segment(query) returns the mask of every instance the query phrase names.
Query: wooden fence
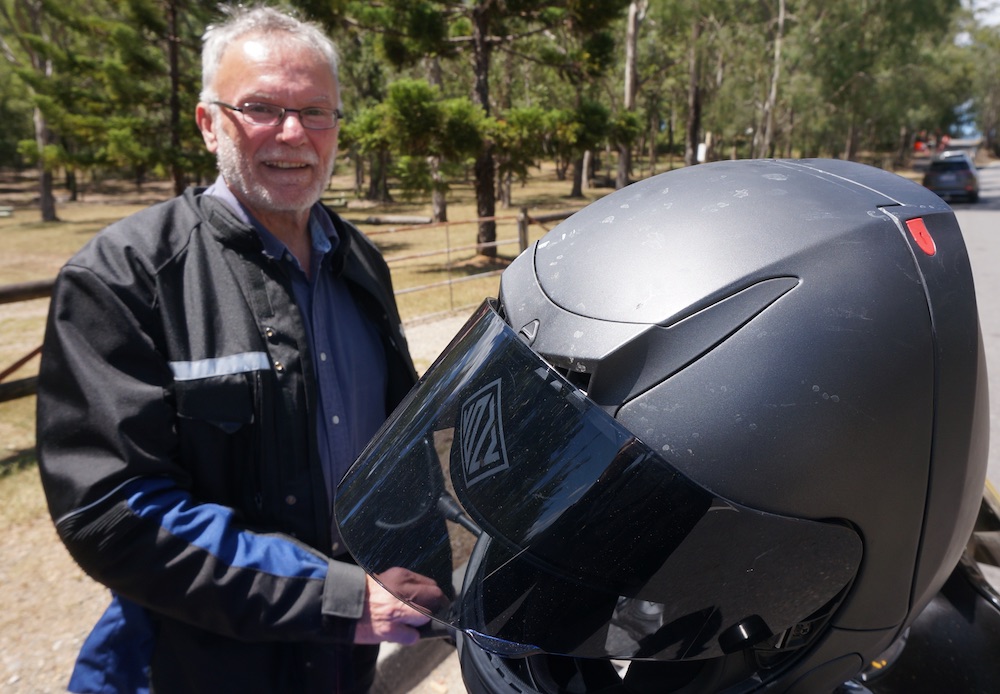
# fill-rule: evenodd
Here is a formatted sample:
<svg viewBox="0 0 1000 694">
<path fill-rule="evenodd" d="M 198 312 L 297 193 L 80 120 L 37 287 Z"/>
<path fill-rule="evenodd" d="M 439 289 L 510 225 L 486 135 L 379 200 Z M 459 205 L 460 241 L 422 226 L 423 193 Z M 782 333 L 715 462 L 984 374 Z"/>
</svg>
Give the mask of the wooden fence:
<svg viewBox="0 0 1000 694">
<path fill-rule="evenodd" d="M 420 259 L 443 257 L 442 267 L 446 273 L 446 278 L 438 281 L 396 289 L 397 297 L 446 287 L 451 288 L 460 283 L 499 275 L 501 270 L 489 270 L 459 277 L 452 272 L 452 256 L 482 247 L 476 244 L 452 246 L 450 230 L 456 226 L 474 226 L 483 221 L 516 222 L 517 234 L 515 238 L 500 239 L 487 245 L 496 248 L 516 245 L 519 253 L 528 247 L 530 226 L 534 224 L 543 226 L 566 218 L 576 210 L 542 214 L 531 214 L 527 208 L 522 208 L 517 215 L 452 222 L 413 224 L 419 219 L 396 217 L 375 217 L 352 221 L 362 226 L 376 225 L 388 228 L 365 231 L 367 236 L 375 238 L 411 232 L 445 229 L 446 246 L 412 254 L 386 255 L 386 261 L 391 266 Z M 0 403 L 36 394 L 37 375 L 10 381 L 5 380 L 38 355 L 41 349 L 41 345 L 0 371 Z M 50 297 L 55 279 L 40 281 L 0 286 L 0 304 L 12 303 Z M 440 316 L 474 306 L 454 304 L 450 290 L 447 309 L 407 318 L 412 321 L 431 320 Z"/>
</svg>

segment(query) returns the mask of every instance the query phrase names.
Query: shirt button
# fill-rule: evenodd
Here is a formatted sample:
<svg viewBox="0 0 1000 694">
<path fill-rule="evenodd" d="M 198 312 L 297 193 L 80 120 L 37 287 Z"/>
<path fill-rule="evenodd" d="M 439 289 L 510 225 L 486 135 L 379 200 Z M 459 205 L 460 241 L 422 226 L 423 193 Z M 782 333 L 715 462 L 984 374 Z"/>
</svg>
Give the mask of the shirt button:
<svg viewBox="0 0 1000 694">
<path fill-rule="evenodd" d="M 340 550 L 340 543 L 335 541 L 332 545 L 332 551 L 336 553 L 336 552 Z"/>
<path fill-rule="evenodd" d="M 338 415 L 334 415 L 331 419 L 332 424 L 337 425 L 340 423 L 340 418 Z"/>
<path fill-rule="evenodd" d="M 327 361 L 327 356 L 326 352 L 321 352 L 320 354 L 320 358 L 323 362 Z"/>
<path fill-rule="evenodd" d="M 293 495 L 288 495 L 285 499 L 286 504 L 292 506 L 290 505 L 295 505 L 297 502 L 297 498 Z"/>
</svg>

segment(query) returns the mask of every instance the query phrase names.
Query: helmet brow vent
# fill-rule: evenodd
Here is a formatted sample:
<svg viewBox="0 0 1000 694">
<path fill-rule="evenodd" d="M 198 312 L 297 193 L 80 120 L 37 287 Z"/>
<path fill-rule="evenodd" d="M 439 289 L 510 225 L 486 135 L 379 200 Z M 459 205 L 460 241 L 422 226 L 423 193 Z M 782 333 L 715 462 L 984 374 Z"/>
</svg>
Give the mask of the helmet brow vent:
<svg viewBox="0 0 1000 694">
<path fill-rule="evenodd" d="M 588 393 L 589 397 L 601 406 L 617 406 L 628 401 L 665 380 L 719 345 L 799 283 L 798 277 L 775 277 L 758 282 L 668 326 L 654 326 L 607 356 L 594 368 L 593 387 Z"/>
</svg>

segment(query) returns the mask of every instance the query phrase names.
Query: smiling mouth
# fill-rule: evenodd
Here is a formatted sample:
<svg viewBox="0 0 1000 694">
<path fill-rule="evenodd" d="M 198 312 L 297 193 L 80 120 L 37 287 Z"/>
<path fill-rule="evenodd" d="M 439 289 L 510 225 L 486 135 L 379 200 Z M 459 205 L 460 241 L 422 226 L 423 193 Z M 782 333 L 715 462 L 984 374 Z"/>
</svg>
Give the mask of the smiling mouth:
<svg viewBox="0 0 1000 694">
<path fill-rule="evenodd" d="M 311 164 L 300 162 L 269 161 L 268 161 L 263 163 L 268 167 L 286 170 L 304 169 L 309 167 Z"/>
</svg>

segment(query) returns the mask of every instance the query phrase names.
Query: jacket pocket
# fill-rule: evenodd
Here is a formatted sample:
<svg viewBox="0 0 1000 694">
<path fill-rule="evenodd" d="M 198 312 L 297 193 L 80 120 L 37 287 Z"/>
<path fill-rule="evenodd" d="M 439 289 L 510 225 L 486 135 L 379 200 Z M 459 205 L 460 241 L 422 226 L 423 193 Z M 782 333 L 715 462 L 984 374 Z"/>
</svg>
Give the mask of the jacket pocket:
<svg viewBox="0 0 1000 694">
<path fill-rule="evenodd" d="M 254 422 L 254 397 L 251 374 L 230 374 L 175 382 L 174 389 L 178 416 L 184 419 L 198 420 L 211 424 L 227 434 L 233 434 L 243 427 Z"/>
<path fill-rule="evenodd" d="M 257 517 L 264 509 L 262 486 L 260 427 L 261 372 L 254 371 L 244 373 L 220 375 L 174 382 L 174 394 L 177 417 L 178 461 L 191 475 L 191 490 L 199 500 L 216 502 L 236 509 L 249 517 Z"/>
</svg>

